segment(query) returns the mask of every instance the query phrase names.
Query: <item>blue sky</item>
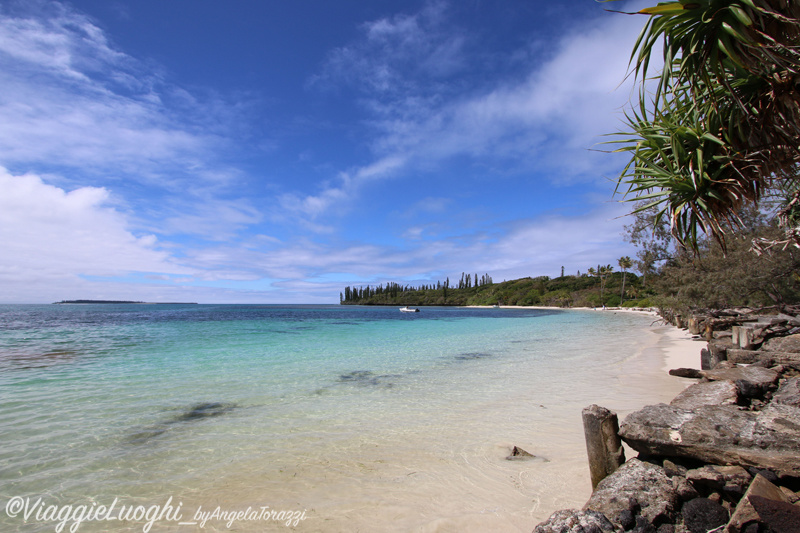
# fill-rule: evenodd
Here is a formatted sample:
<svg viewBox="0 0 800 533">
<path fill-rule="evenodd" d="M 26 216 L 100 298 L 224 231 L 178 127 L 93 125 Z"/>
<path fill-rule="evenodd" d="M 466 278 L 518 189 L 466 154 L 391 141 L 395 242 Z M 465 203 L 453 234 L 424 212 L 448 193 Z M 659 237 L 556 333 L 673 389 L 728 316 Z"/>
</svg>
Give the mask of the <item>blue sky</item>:
<svg viewBox="0 0 800 533">
<path fill-rule="evenodd" d="M 0 302 L 30 303 L 82 298 L 257 303 L 336 303 L 344 286 L 396 282 L 415 285 L 470 273 L 490 274 L 495 281 L 581 271 L 635 253 L 621 236 L 628 206 L 611 193 L 624 160 L 601 151 L 602 135 L 620 129 L 623 108 L 632 96 L 631 81 L 625 81 L 629 54 L 644 18 L 608 13 L 595 1 L 546 2 L 517 0 L 413 1 L 122 0 L 10 1 L 0 4 Z"/>
</svg>

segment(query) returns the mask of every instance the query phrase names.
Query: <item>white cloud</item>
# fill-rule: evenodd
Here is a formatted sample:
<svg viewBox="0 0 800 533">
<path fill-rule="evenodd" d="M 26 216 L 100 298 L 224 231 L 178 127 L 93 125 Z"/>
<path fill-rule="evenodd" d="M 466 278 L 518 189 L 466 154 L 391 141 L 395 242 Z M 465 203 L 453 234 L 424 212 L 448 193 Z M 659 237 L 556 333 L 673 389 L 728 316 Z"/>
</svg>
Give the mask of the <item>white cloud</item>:
<svg viewBox="0 0 800 533">
<path fill-rule="evenodd" d="M 314 300 L 331 300 L 344 285 L 351 284 L 414 280 L 425 282 L 458 275 L 462 271 L 488 273 L 498 280 L 540 275 L 559 275 L 562 264 L 570 274 L 600 263 L 615 263 L 620 256 L 633 254 L 630 245 L 621 242 L 620 234 L 625 220 L 618 218 L 625 213 L 625 208 L 617 203 L 605 204 L 590 212 L 572 215 L 554 214 L 447 238 L 432 240 L 413 240 L 404 246 L 383 246 L 367 244 L 321 244 L 305 240 L 293 243 L 268 243 L 262 246 L 221 246 L 193 252 L 186 260 L 206 273 L 204 279 L 266 279 L 281 280 L 272 286 L 303 283 L 318 287 Z M 354 281 L 331 285 L 326 279 L 330 272 L 346 273 Z M 407 228 L 406 234 L 420 234 L 424 229 L 415 226 Z"/>
<path fill-rule="evenodd" d="M 631 47 L 642 22 L 627 17 L 611 16 L 601 18 L 573 31 L 554 44 L 555 55 L 543 65 L 534 65 L 528 77 L 520 82 L 502 82 L 490 91 L 451 101 L 434 110 L 424 119 L 414 118 L 409 120 L 401 113 L 379 123 L 384 133 L 374 144 L 378 153 L 403 153 L 408 160 L 439 161 L 458 155 L 509 158 L 511 163 L 531 167 L 546 164 L 563 175 L 576 177 L 596 168 L 596 157 L 587 150 L 601 140 L 600 136 L 617 129 L 622 106 L 628 101 L 630 85 L 622 85 Z"/>
<path fill-rule="evenodd" d="M 394 82 L 400 71 L 390 59 L 396 54 L 400 63 L 410 49 L 421 59 L 434 48 L 452 48 L 447 63 L 460 64 L 465 56 L 459 29 L 447 34 L 446 10 L 438 3 L 413 16 L 403 15 L 366 24 L 363 40 L 334 52 L 321 77 L 330 82 L 353 83 L 353 76 L 366 82 L 362 85 L 375 134 L 372 142 L 375 161 L 342 176 L 341 183 L 327 188 L 320 195 L 290 196 L 284 206 L 313 218 L 335 210 L 361 193 L 359 175 L 386 161 L 394 162 L 390 172 L 377 173 L 376 177 L 388 178 L 418 167 L 429 169 L 445 166 L 452 158 L 471 158 L 511 170 L 546 173 L 554 183 L 578 183 L 597 179 L 620 168 L 620 159 L 591 150 L 604 140 L 603 135 L 618 130 L 622 109 L 630 98 L 631 80 L 625 81 L 630 50 L 642 25 L 642 19 L 606 13 L 580 24 L 548 46 L 550 57 L 528 64 L 528 74 L 512 81 L 502 77 L 492 85 L 486 83 L 469 92 L 455 93 L 458 84 L 437 84 L 414 69 L 403 70 L 403 81 Z"/>
<path fill-rule="evenodd" d="M 35 168 L 42 163 L 78 168 L 85 172 L 119 176 L 165 187 L 173 186 L 182 178 L 213 180 L 224 173 L 208 168 L 208 160 L 229 144 L 222 133 L 238 110 L 211 97 L 202 102 L 193 96 L 166 83 L 158 70 L 114 49 L 109 43 L 104 32 L 87 17 L 58 2 L 43 2 L 34 14 L 16 15 L 0 7 L 0 120 L 0 160 L 6 167 Z M 180 120 L 176 119 L 175 110 L 180 110 Z"/>
<path fill-rule="evenodd" d="M 174 243 L 161 243 L 152 235 L 134 235 L 124 214 L 112 207 L 108 189 L 84 187 L 69 192 L 47 184 L 35 175 L 13 176 L 3 169 L 0 173 L 0 187 L 5 193 L 0 199 L 0 246 L 4 251 L 0 263 L 0 286 L 4 301 L 45 301 L 74 298 L 145 299 L 151 301 L 259 302 L 318 301 L 334 302 L 343 285 L 394 281 L 424 282 L 456 276 L 463 271 L 489 272 L 497 281 L 532 275 L 555 275 L 562 264 L 571 272 L 599 263 L 615 263 L 617 257 L 631 254 L 630 247 L 620 242 L 622 207 L 611 203 L 582 216 L 551 215 L 485 231 L 437 240 L 418 240 L 402 248 L 364 244 L 316 243 L 306 239 L 288 244 L 269 237 L 257 236 L 236 245 L 221 244 L 202 248 L 178 248 L 180 264 L 162 248 L 174 248 Z M 329 272 L 345 272 L 352 282 L 330 282 Z M 134 286 L 114 280 L 134 273 L 142 277 Z M 86 279 L 96 276 L 110 281 Z M 439 205 L 436 201 L 420 203 Z M 223 287 L 207 286 L 222 283 Z"/>
<path fill-rule="evenodd" d="M 336 207 L 345 206 L 360 193 L 362 187 L 368 182 L 392 176 L 395 172 L 403 167 L 405 162 L 403 158 L 398 156 L 390 156 L 378 160 L 369 165 L 358 168 L 351 172 L 344 172 L 340 173 L 337 183 L 328 185 L 318 194 L 302 197 L 295 194 L 285 194 L 279 199 L 282 206 L 292 215 L 301 219 L 306 218 L 312 220 Z M 310 229 L 316 228 L 316 232 L 327 232 L 323 226 L 315 226 L 307 221 L 305 225 Z"/>
<path fill-rule="evenodd" d="M 175 249 L 175 243 L 161 243 L 152 235 L 134 235 L 125 214 L 114 208 L 107 188 L 83 187 L 69 192 L 47 184 L 36 175 L 14 176 L 2 168 L 0 176 L 0 247 L 5 251 L 0 258 L 0 286 L 4 301 L 52 300 L 83 297 L 191 301 L 301 301 L 333 301 L 347 282 L 333 283 L 326 279 L 329 272 L 347 273 L 353 284 L 411 280 L 429 281 L 457 275 L 463 271 L 488 272 L 497 280 L 533 275 L 555 275 L 562 264 L 571 272 L 599 263 L 615 263 L 617 257 L 632 254 L 629 246 L 620 242 L 623 221 L 617 218 L 625 211 L 617 204 L 607 204 L 588 214 L 569 216 L 555 214 L 439 240 L 416 240 L 401 248 L 366 244 L 316 243 L 306 239 L 288 244 L 271 237 L 257 236 L 239 243 Z M 90 280 L 86 278 L 123 278 L 131 274 L 139 274 L 143 279 L 133 287 L 116 281 Z M 436 198 L 421 201 L 419 207 L 435 209 L 441 204 Z M 181 256 L 180 263 L 164 250 L 172 249 Z M 224 282 L 225 289 L 203 285 Z M 420 234 L 423 229 L 411 227 L 406 232 Z M 290 297 L 289 288 L 303 291 Z M 259 290 L 252 289 L 251 283 L 258 282 Z"/>
<path fill-rule="evenodd" d="M 466 38 L 447 17 L 447 8 L 445 2 L 430 2 L 414 15 L 402 14 L 365 23 L 362 27 L 363 39 L 331 51 L 320 74 L 311 80 L 311 85 L 328 87 L 342 84 L 354 87 L 360 92 L 380 94 L 384 98 L 406 99 L 409 93 L 434 93 L 444 87 L 435 83 L 463 69 L 468 60 L 465 54 Z"/>
<path fill-rule="evenodd" d="M 244 230 L 261 222 L 264 217 L 261 210 L 252 205 L 248 199 L 241 198 L 233 200 L 225 200 L 214 198 L 202 199 L 191 202 L 179 201 L 176 206 L 172 208 L 174 214 L 166 216 L 157 229 L 159 233 L 169 235 L 181 234 L 198 236 L 205 240 L 216 241 L 223 241 L 236 240 Z"/>
<path fill-rule="evenodd" d="M 58 75 L 74 80 L 88 81 L 88 77 L 84 71 L 98 71 L 101 64 L 117 63 L 125 60 L 125 55 L 111 49 L 102 31 L 89 21 L 86 17 L 71 11 L 61 4 L 51 3 L 42 6 L 49 12 L 50 17 L 40 18 L 16 18 L 6 16 L 0 26 L 0 52 L 12 58 L 26 67 L 43 68 Z"/>
<path fill-rule="evenodd" d="M 615 263 L 620 256 L 632 254 L 630 245 L 623 243 L 620 237 L 625 221 L 619 218 L 626 212 L 624 207 L 612 202 L 589 212 L 571 215 L 553 214 L 519 221 L 509 226 L 489 228 L 481 232 L 419 243 L 412 249 L 393 255 L 395 259 L 404 258 L 407 262 L 398 263 L 402 268 L 404 278 L 417 276 L 434 279 L 438 276 L 458 274 L 462 271 L 488 273 L 498 280 L 541 275 L 559 275 L 562 264 L 570 274 L 598 263 Z"/>
<path fill-rule="evenodd" d="M 166 252 L 159 250 L 157 239 L 152 235 L 135 235 L 129 230 L 125 215 L 110 206 L 110 192 L 104 188 L 82 187 L 69 192 L 45 183 L 36 175 L 12 175 L 6 169 L 0 168 L 0 242 L 0 285 L 4 286 L 49 281 L 55 289 L 60 281 L 81 276 L 115 276 L 137 273 L 189 274 L 193 271 L 172 261 Z"/>
</svg>

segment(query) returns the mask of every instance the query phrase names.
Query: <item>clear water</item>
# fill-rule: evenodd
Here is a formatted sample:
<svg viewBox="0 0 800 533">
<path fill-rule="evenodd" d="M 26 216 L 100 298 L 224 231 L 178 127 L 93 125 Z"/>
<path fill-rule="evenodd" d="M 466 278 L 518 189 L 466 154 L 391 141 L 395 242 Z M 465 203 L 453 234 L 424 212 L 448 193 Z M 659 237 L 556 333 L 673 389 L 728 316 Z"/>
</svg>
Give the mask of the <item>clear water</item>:
<svg viewBox="0 0 800 533">
<path fill-rule="evenodd" d="M 304 519 L 288 526 L 282 521 L 210 521 L 201 525 L 154 522 L 153 531 L 527 531 L 557 508 L 582 505 L 589 493 L 579 411 L 592 402 L 625 412 L 675 394 L 653 351 L 659 339 L 650 326 L 652 317 L 585 311 L 426 308 L 420 313 L 400 313 L 397 308 L 320 306 L 148 305 L 94 305 L 0 306 L 0 505 L 0 531 L 53 531 L 57 523 L 10 517 L 6 503 L 17 496 L 56 505 L 110 505 L 115 498 L 130 506 L 181 502 L 183 520 L 190 522 L 197 509 L 245 510 L 249 507 L 304 512 Z M 143 531 L 144 520 L 80 524 L 78 531 Z M 505 460 L 514 444 L 538 456 L 526 461 Z"/>
</svg>

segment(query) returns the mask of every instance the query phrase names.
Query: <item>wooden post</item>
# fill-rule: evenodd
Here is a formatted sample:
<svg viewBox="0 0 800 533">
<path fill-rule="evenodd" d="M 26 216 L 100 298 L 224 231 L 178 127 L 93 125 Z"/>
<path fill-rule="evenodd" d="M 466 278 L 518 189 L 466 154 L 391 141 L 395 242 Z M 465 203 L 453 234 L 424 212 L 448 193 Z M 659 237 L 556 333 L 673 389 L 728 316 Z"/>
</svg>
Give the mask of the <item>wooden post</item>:
<svg viewBox="0 0 800 533">
<path fill-rule="evenodd" d="M 582 410 L 582 416 L 592 485 L 593 491 L 599 482 L 618 468 L 625 462 L 625 454 L 618 434 L 619 430 L 617 414 L 605 408 L 596 405 L 592 405 Z"/>
</svg>

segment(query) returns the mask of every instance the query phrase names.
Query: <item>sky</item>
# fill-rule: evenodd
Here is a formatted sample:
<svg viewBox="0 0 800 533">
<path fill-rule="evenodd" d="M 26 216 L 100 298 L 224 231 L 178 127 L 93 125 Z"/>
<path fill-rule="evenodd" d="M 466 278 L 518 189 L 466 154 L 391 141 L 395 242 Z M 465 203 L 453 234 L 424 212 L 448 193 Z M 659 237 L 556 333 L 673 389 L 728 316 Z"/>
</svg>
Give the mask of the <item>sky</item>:
<svg viewBox="0 0 800 533">
<path fill-rule="evenodd" d="M 636 92 L 628 73 L 630 51 L 646 19 L 608 12 L 595 0 L 560 2 L 529 0 L 335 0 L 238 0 L 230 3 L 217 0 L 0 0 L 0 303 L 45 303 L 76 298 L 215 303 L 337 303 L 344 288 L 393 282 L 415 285 L 460 278 L 461 272 L 489 274 L 495 282 L 529 276 L 574 274 L 636 252 L 622 237 L 630 206 L 613 192 L 625 160 L 602 143 L 622 127 L 623 111 Z"/>
</svg>

